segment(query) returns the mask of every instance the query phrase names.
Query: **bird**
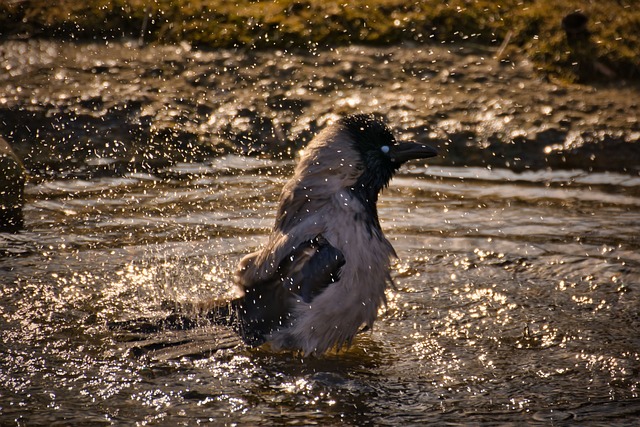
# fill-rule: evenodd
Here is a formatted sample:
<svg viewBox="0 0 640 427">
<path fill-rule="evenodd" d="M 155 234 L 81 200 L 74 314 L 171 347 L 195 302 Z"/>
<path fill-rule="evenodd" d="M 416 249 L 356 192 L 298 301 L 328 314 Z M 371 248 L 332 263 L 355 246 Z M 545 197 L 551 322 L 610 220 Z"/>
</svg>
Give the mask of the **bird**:
<svg viewBox="0 0 640 427">
<path fill-rule="evenodd" d="M 402 165 L 409 160 L 434 157 L 438 151 L 427 145 L 414 142 L 398 142 L 390 129 L 382 120 L 371 114 L 355 114 L 342 117 L 326 127 L 313 138 L 304 149 L 293 174 L 281 191 L 273 227 L 264 246 L 240 259 L 233 281 L 239 296 L 227 302 L 209 301 L 200 305 L 210 323 L 232 327 L 246 344 L 255 347 L 265 344 L 275 351 L 295 351 L 307 356 L 324 354 L 331 349 L 349 347 L 357 333 L 373 326 L 380 306 L 386 303 L 385 289 L 393 285 L 390 268 L 392 260 L 398 256 L 381 229 L 377 208 L 378 196 Z M 139 319 L 110 323 L 110 329 L 124 329 L 132 332 L 153 333 L 168 329 L 192 329 L 201 324 L 200 320 L 181 313 L 174 313 L 160 320 Z"/>
<path fill-rule="evenodd" d="M 305 147 L 292 176 L 284 186 L 280 195 L 274 225 L 265 245 L 242 258 L 235 274 L 235 285 L 241 296 L 229 304 L 225 314 L 246 342 L 252 345 L 268 344 L 275 351 L 288 350 L 299 351 L 306 355 L 321 355 L 333 348 L 349 347 L 357 333 L 373 326 L 379 309 L 386 301 L 385 290 L 392 285 L 391 263 L 397 254 L 381 228 L 377 206 L 379 195 L 402 165 L 411 159 L 426 159 L 437 155 L 437 150 L 427 145 L 415 142 L 399 142 L 385 122 L 371 114 L 355 114 L 342 117 L 324 128 Z"/>
</svg>

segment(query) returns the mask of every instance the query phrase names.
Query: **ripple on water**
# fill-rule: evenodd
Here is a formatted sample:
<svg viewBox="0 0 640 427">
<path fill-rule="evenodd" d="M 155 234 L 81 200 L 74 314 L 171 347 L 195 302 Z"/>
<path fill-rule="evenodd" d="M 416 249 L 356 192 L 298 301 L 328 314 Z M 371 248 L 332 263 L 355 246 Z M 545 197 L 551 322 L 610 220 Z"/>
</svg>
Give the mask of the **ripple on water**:
<svg viewBox="0 0 640 427">
<path fill-rule="evenodd" d="M 263 241 L 272 222 L 277 193 L 291 164 L 231 157 L 195 165 L 177 165 L 155 175 L 129 175 L 124 179 L 56 180 L 27 188 L 26 231 L 16 235 L 0 234 L 0 299 L 0 392 L 3 397 L 0 423 L 22 419 L 26 424 L 87 419 L 100 423 L 151 423 L 332 424 L 383 425 L 440 423 L 554 423 L 569 421 L 627 426 L 638 411 L 640 304 L 640 247 L 637 234 L 639 191 L 637 179 L 614 175 L 548 171 L 522 174 L 467 168 L 414 168 L 399 176 L 381 197 L 380 218 L 399 255 L 394 276 L 396 286 L 373 331 L 362 334 L 349 351 L 316 359 L 242 349 L 226 350 L 194 359 L 160 360 L 133 356 L 103 325 L 108 320 L 165 314 L 167 306 L 227 296 L 236 261 Z"/>
</svg>

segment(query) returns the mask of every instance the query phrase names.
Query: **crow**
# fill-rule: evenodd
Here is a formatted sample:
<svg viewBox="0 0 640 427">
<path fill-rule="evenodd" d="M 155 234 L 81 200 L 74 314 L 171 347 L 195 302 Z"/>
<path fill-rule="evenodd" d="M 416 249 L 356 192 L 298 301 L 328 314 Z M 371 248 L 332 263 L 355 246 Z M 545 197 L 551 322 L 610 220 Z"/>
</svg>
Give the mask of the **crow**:
<svg viewBox="0 0 640 427">
<path fill-rule="evenodd" d="M 329 125 L 311 140 L 304 150 L 293 175 L 281 192 L 274 226 L 265 246 L 241 259 L 235 275 L 235 285 L 239 291 L 239 297 L 225 303 L 201 304 L 206 310 L 206 318 L 214 324 L 232 327 L 248 345 L 257 346 L 267 343 L 274 351 L 287 350 L 299 351 L 306 355 L 322 355 L 330 349 L 349 346 L 358 332 L 373 325 L 380 305 L 386 303 L 385 290 L 393 284 L 390 273 L 390 263 L 397 255 L 381 229 L 377 208 L 378 197 L 400 166 L 409 160 L 437 156 L 437 151 L 429 146 L 413 142 L 398 142 L 384 122 L 372 115 L 358 114 L 344 117 Z M 175 313 L 159 321 L 139 320 L 110 323 L 111 329 L 124 329 L 135 332 L 152 333 L 167 329 L 192 329 L 202 324 L 198 319 L 179 313 Z"/>
<path fill-rule="evenodd" d="M 293 176 L 285 185 L 280 196 L 275 224 L 265 246 L 241 259 L 234 281 L 243 295 L 230 304 L 231 316 L 245 341 L 255 346 L 267 342 L 275 350 L 298 350 L 307 355 L 319 355 L 334 347 L 349 346 L 362 327 L 371 327 L 375 321 L 379 307 L 386 302 L 385 289 L 392 284 L 389 265 L 396 252 L 381 230 L 377 208 L 378 196 L 402 164 L 412 159 L 427 158 L 437 155 L 437 151 L 429 146 L 413 142 L 398 142 L 384 122 L 372 115 L 358 114 L 344 117 L 329 125 L 310 141 L 298 163 Z"/>
</svg>

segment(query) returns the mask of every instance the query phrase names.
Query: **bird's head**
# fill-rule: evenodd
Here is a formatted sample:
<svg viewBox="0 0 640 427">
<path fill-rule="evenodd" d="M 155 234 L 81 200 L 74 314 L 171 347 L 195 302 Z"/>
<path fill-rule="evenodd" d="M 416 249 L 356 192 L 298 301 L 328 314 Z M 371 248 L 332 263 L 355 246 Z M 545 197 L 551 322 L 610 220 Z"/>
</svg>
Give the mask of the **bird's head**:
<svg viewBox="0 0 640 427">
<path fill-rule="evenodd" d="M 350 137 L 353 149 L 358 153 L 361 163 L 362 172 L 355 186 L 356 191 L 361 186 L 367 186 L 366 191 L 376 194 L 387 185 L 395 172 L 406 162 L 413 159 L 429 158 L 437 155 L 437 151 L 429 146 L 413 142 L 398 142 L 387 125 L 372 115 L 359 114 L 345 117 L 339 120 L 338 125 L 342 127 Z"/>
<path fill-rule="evenodd" d="M 325 199 L 346 189 L 358 198 L 368 208 L 374 211 L 379 192 L 385 187 L 402 164 L 412 159 L 435 157 L 436 150 L 426 145 L 410 142 L 398 142 L 391 131 L 383 122 L 372 115 L 359 114 L 344 117 L 328 126 L 308 144 L 296 168 L 296 174 L 287 184 L 283 190 L 279 217 L 298 210 L 292 206 L 295 200 L 301 203 L 313 199 Z"/>
</svg>

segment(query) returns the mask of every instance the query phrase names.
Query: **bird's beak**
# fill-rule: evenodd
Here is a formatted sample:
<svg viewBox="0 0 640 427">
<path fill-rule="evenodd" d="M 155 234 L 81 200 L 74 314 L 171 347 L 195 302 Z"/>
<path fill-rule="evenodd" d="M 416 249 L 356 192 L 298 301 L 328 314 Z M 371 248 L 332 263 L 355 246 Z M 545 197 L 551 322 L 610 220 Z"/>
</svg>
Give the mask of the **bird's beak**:
<svg viewBox="0 0 640 427">
<path fill-rule="evenodd" d="M 403 142 L 392 146 L 389 154 L 392 161 L 402 163 L 414 159 L 428 158 L 436 156 L 438 154 L 437 150 L 427 145 L 411 142 Z"/>
</svg>

